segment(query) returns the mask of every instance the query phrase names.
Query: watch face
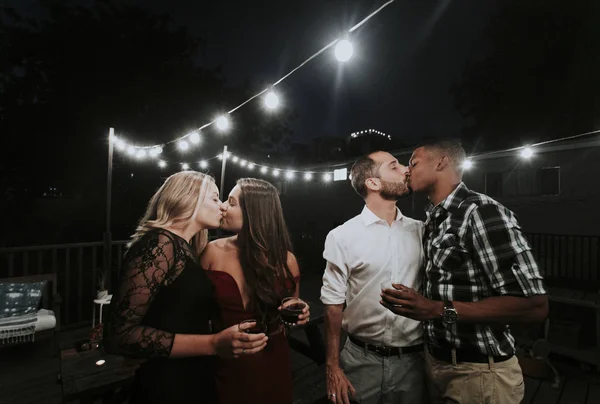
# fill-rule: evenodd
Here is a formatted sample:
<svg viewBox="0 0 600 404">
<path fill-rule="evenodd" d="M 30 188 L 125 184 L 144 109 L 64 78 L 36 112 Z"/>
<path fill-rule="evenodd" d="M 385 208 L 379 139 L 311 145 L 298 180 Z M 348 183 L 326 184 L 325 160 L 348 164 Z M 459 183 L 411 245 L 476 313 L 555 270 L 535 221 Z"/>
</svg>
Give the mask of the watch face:
<svg viewBox="0 0 600 404">
<path fill-rule="evenodd" d="M 458 316 L 456 311 L 452 309 L 446 309 L 445 311 L 444 309 L 443 320 L 444 322 L 450 324 L 455 323 L 457 319 Z"/>
</svg>

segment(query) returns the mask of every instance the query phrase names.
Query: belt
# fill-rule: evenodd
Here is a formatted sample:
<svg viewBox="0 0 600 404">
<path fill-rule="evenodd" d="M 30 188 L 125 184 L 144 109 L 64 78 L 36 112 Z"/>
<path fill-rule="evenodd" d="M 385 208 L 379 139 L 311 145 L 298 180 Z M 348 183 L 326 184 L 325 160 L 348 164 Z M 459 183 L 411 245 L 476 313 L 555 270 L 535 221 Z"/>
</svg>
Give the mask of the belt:
<svg viewBox="0 0 600 404">
<path fill-rule="evenodd" d="M 513 354 L 506 356 L 497 356 L 487 355 L 480 353 L 457 348 L 456 350 L 456 362 L 484 363 L 488 363 L 491 357 L 495 363 L 503 362 L 513 357 Z M 437 360 L 446 362 L 453 363 L 452 356 L 452 349 L 447 349 L 430 346 L 429 345 L 428 350 L 431 356 Z"/>
<path fill-rule="evenodd" d="M 364 342 L 351 335 L 348 335 L 349 340 L 356 345 L 360 347 L 376 353 L 382 356 L 386 357 L 393 356 L 397 356 L 410 353 L 421 352 L 425 349 L 423 344 L 407 347 L 392 347 L 381 345 L 375 345 Z"/>
</svg>

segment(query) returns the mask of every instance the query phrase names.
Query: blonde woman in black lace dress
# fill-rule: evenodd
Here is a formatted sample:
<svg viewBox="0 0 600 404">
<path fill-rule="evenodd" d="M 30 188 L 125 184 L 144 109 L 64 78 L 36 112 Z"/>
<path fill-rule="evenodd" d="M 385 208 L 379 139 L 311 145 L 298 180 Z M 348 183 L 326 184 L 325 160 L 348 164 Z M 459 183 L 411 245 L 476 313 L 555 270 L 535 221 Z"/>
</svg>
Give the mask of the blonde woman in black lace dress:
<svg viewBox="0 0 600 404">
<path fill-rule="evenodd" d="M 242 331 L 253 324 L 241 328 L 236 325 L 213 334 L 218 311 L 214 297 L 213 286 L 197 259 L 207 242 L 207 229 L 218 228 L 222 215 L 222 204 L 218 196 L 218 190 L 212 178 L 202 173 L 186 171 L 170 176 L 151 199 L 145 215 L 141 220 L 126 253 L 119 287 L 112 302 L 112 314 L 105 331 L 105 345 L 107 352 L 150 359 L 137 370 L 130 403 L 217 403 L 214 381 L 215 356 L 232 357 L 251 355 L 265 348 L 267 337 L 263 334 L 251 335 Z"/>
</svg>

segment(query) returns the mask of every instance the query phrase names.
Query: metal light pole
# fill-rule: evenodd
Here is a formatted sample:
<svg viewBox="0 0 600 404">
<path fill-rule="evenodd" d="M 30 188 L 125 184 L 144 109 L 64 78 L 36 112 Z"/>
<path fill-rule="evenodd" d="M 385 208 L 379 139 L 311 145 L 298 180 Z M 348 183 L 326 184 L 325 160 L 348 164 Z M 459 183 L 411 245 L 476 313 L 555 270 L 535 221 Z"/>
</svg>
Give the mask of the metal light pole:
<svg viewBox="0 0 600 404">
<path fill-rule="evenodd" d="M 225 145 L 223 149 L 222 160 L 222 167 L 220 185 L 220 198 L 223 202 L 224 198 L 224 194 L 225 176 L 226 169 L 227 153 L 227 145 Z"/>
<path fill-rule="evenodd" d="M 106 227 L 103 239 L 104 243 L 104 259 L 103 268 L 106 279 L 106 287 L 108 288 L 111 283 L 112 244 L 111 225 L 111 210 L 112 188 L 113 151 L 114 149 L 114 128 L 110 127 L 109 131 L 108 154 L 107 183 L 106 206 Z"/>
</svg>

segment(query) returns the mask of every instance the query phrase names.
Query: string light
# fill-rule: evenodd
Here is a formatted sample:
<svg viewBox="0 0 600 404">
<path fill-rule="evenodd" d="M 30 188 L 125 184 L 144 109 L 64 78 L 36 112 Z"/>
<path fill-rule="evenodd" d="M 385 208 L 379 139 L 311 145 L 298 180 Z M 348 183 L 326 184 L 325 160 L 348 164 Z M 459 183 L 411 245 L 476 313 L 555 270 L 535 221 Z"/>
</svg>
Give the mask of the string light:
<svg viewBox="0 0 600 404">
<path fill-rule="evenodd" d="M 203 167 L 203 169 L 208 167 L 208 162 L 205 160 L 201 160 L 199 164 L 202 169 Z"/>
<path fill-rule="evenodd" d="M 189 149 L 189 145 L 187 141 L 183 140 L 178 143 L 179 150 L 180 149 L 182 151 L 187 151 Z"/>
<path fill-rule="evenodd" d="M 353 46 L 351 42 L 345 39 L 338 41 L 338 42 L 335 48 L 335 55 L 338 61 L 343 62 L 347 62 L 352 57 L 353 53 Z"/>
<path fill-rule="evenodd" d="M 384 133 L 375 129 L 365 129 L 367 130 L 363 130 L 351 133 L 351 138 L 355 138 L 369 134 L 377 134 L 386 137 L 390 140 L 391 140 L 391 136 Z"/>
<path fill-rule="evenodd" d="M 189 137 L 191 143 L 195 144 L 199 144 L 201 140 L 200 135 L 198 132 L 199 131 L 193 131 Z"/>
<path fill-rule="evenodd" d="M 181 168 L 182 166 L 182 170 L 189 170 L 189 164 L 185 163 L 182 163 Z"/>
<path fill-rule="evenodd" d="M 279 98 L 275 92 L 271 91 L 266 94 L 266 95 L 264 99 L 265 106 L 269 109 L 274 109 L 278 107 L 279 103 Z"/>
<path fill-rule="evenodd" d="M 158 164 L 160 168 L 164 168 L 168 165 L 167 164 L 165 161 L 161 160 L 158 163 Z"/>
<path fill-rule="evenodd" d="M 274 175 L 272 176 L 278 177 L 279 175 L 279 171 L 278 169 L 274 169 L 272 173 Z"/>
<path fill-rule="evenodd" d="M 248 170 L 253 170 L 253 169 L 255 165 L 255 164 L 250 162 L 247 166 Z"/>
<path fill-rule="evenodd" d="M 304 176 L 304 180 L 308 181 L 312 180 L 313 174 L 311 173 L 305 173 Z"/>
<path fill-rule="evenodd" d="M 462 168 L 465 170 L 472 168 L 473 164 L 472 160 L 468 159 L 465 159 L 462 164 Z"/>
<path fill-rule="evenodd" d="M 216 125 L 218 129 L 222 132 L 227 131 L 230 127 L 230 121 L 228 117 L 224 115 L 222 115 L 216 119 Z"/>
<path fill-rule="evenodd" d="M 263 166 L 260 171 L 262 174 L 266 174 L 267 172 L 267 168 Z"/>
<path fill-rule="evenodd" d="M 158 146 L 162 147 L 188 138 L 192 144 L 196 144 L 195 139 L 201 140 L 194 134 L 214 124 L 215 124 L 220 131 L 227 131 L 230 127 L 230 122 L 227 116 L 256 98 L 266 93 L 264 100 L 266 106 L 270 109 L 276 108 L 279 104 L 279 97 L 273 92 L 273 88 L 289 77 L 298 70 L 317 57 L 335 45 L 335 56 L 342 62 L 348 61 L 353 56 L 353 44 L 347 39 L 338 39 L 332 41 L 313 54 L 278 80 L 268 87 L 259 92 L 218 118 L 201 126 L 195 131 L 159 145 L 139 146 L 130 146 L 136 149 L 149 149 Z M 357 29 L 385 8 L 394 2 L 394 0 L 389 0 L 347 31 L 347 34 L 351 33 Z M 121 140 L 123 144 L 119 143 L 115 143 L 118 150 L 126 150 L 125 142 Z M 135 155 L 135 151 L 127 154 Z"/>
<path fill-rule="evenodd" d="M 326 172 L 323 176 L 323 181 L 326 182 L 330 182 L 332 178 L 331 174 L 327 173 Z"/>
<path fill-rule="evenodd" d="M 285 179 L 291 180 L 295 178 L 295 173 L 292 171 L 287 171 L 285 177 L 287 178 Z"/>
<path fill-rule="evenodd" d="M 532 157 L 534 153 L 533 152 L 532 148 L 528 146 L 527 146 L 523 148 L 520 153 L 521 157 L 528 159 Z"/>
</svg>

